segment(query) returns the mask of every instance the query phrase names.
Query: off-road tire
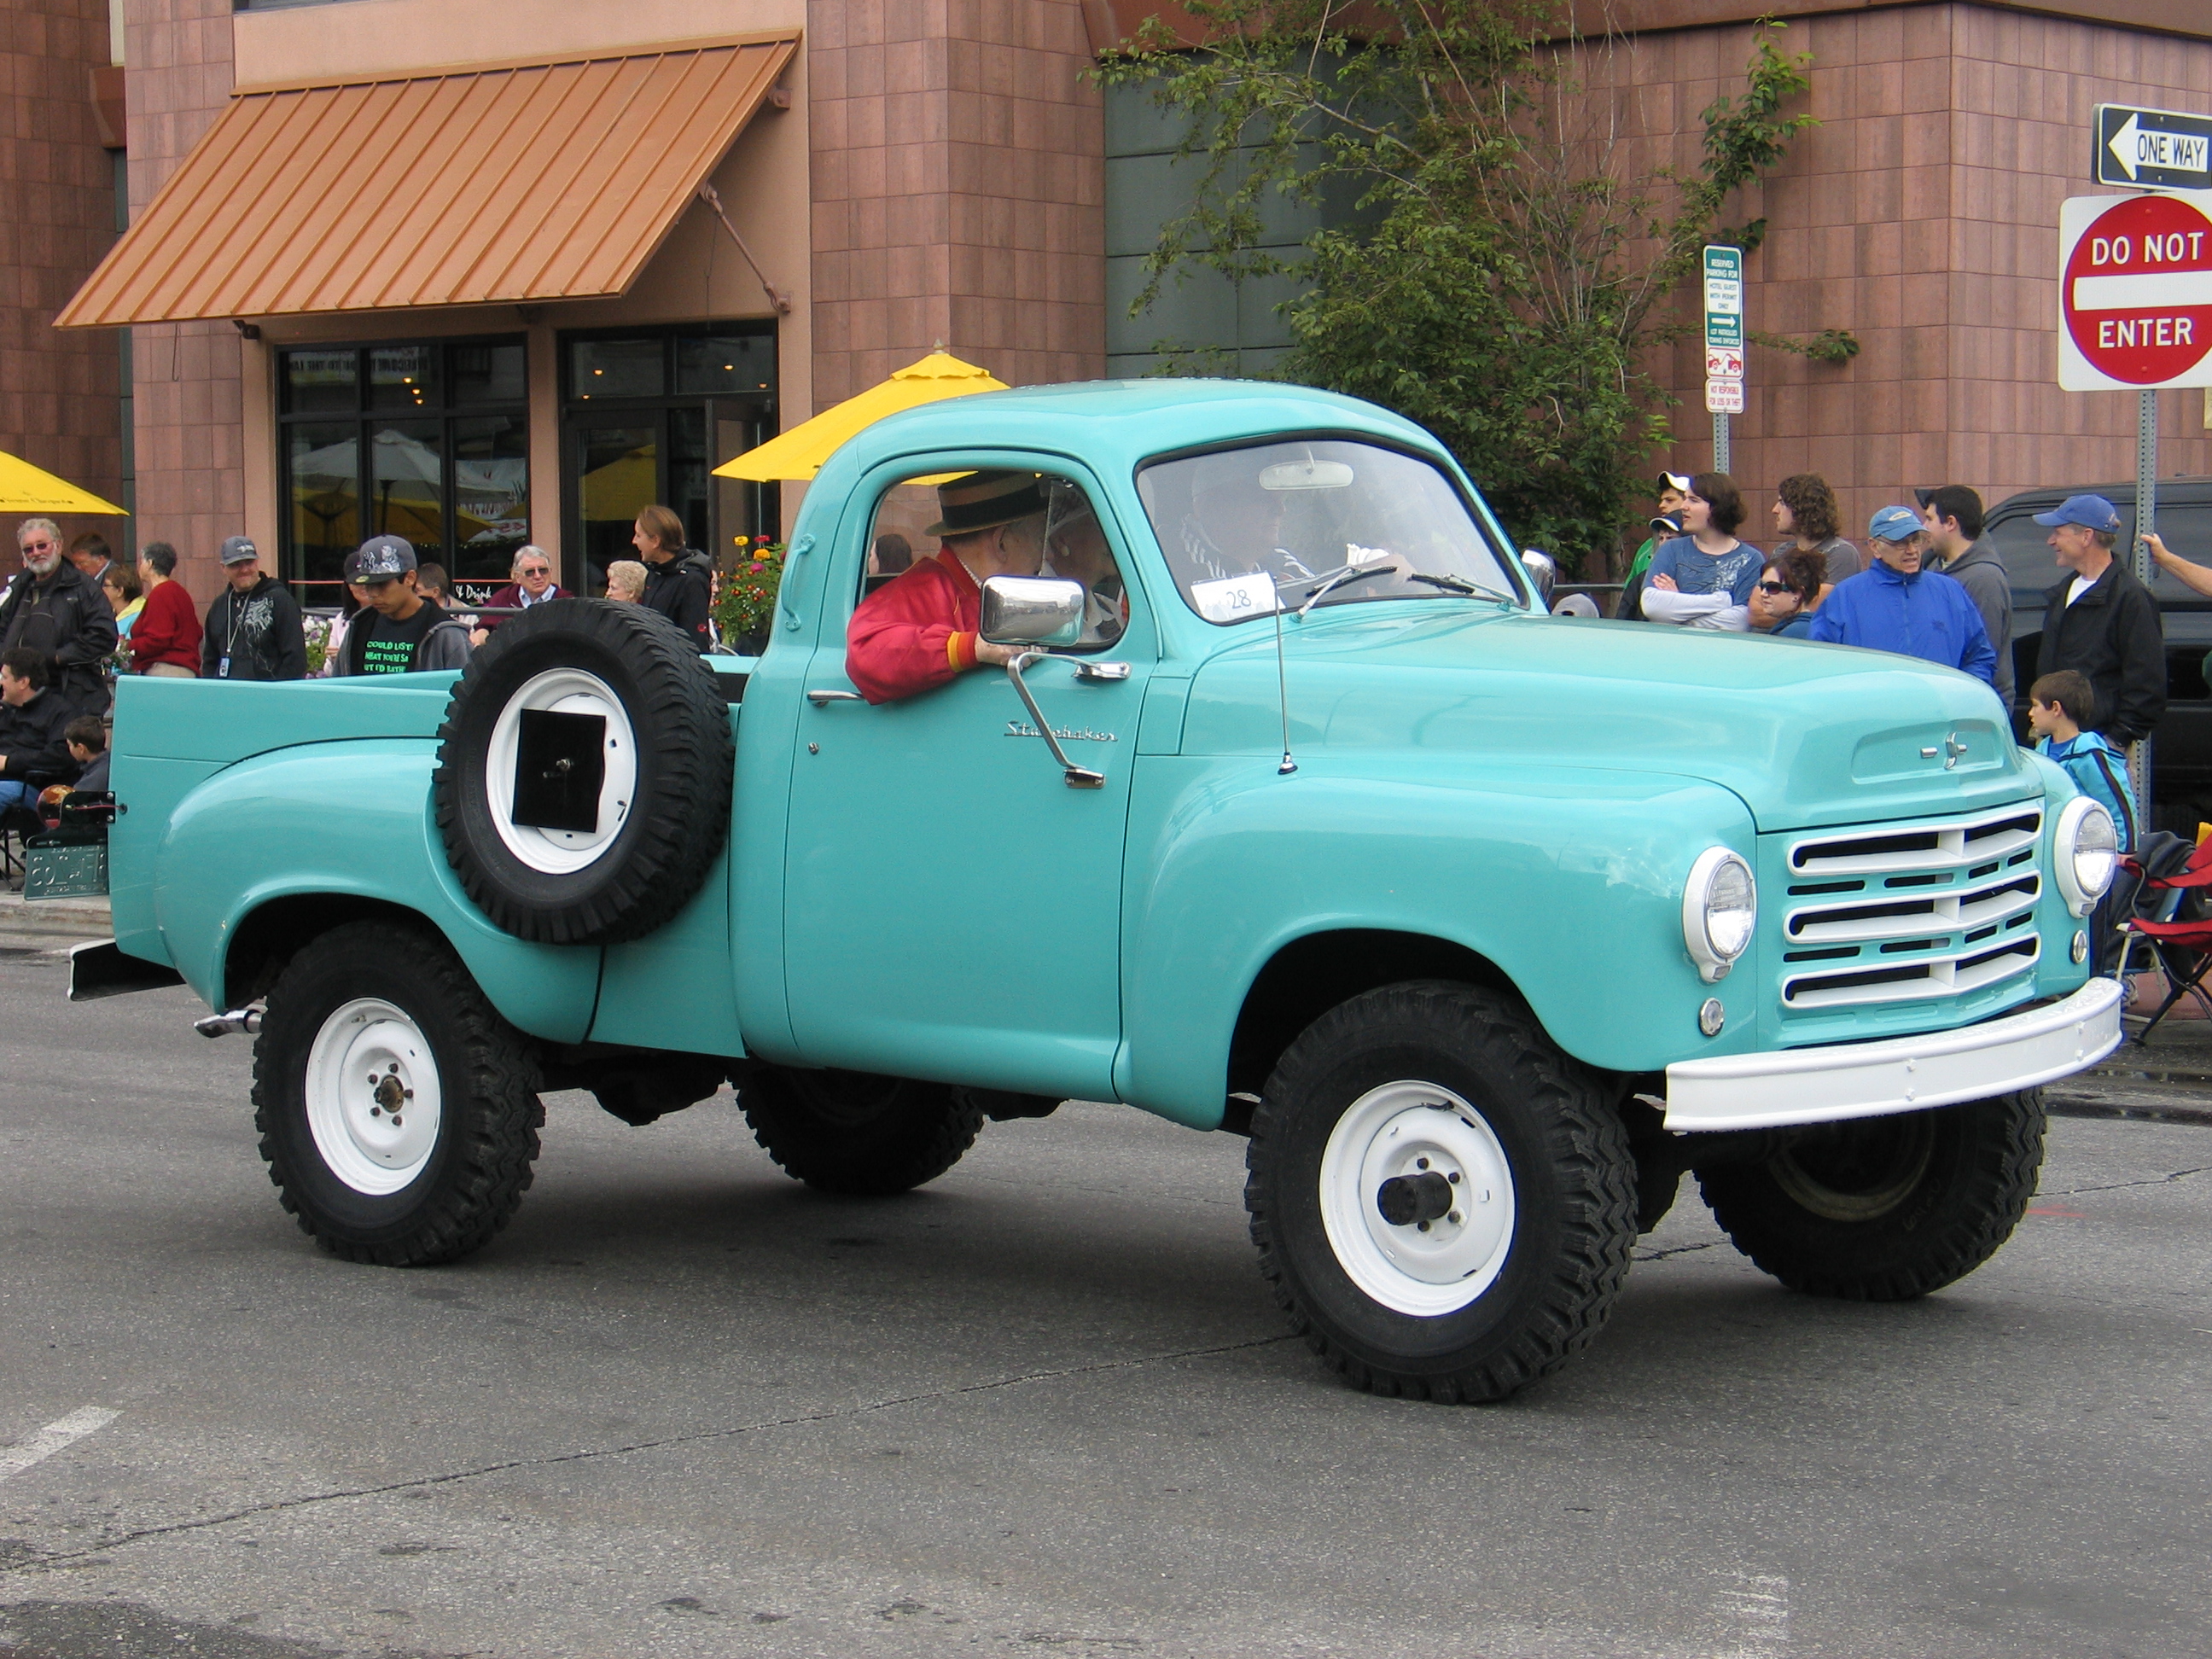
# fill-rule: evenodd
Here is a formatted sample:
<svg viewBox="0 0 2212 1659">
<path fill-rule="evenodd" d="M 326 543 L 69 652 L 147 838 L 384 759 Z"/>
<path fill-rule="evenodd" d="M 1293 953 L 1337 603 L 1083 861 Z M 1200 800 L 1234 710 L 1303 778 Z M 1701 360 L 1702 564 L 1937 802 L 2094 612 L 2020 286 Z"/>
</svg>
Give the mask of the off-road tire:
<svg viewBox="0 0 2212 1659">
<path fill-rule="evenodd" d="M 1553 1046 L 1522 1005 L 1462 982 L 1423 980 L 1369 991 L 1322 1016 L 1281 1055 L 1253 1118 L 1245 1200 L 1262 1273 L 1297 1334 L 1350 1384 L 1372 1392 L 1448 1402 L 1496 1401 L 1557 1369 L 1595 1337 L 1623 1284 L 1637 1232 L 1637 1172 L 1623 1124 L 1591 1076 Z M 1328 1237 L 1322 1186 L 1327 1148 L 1339 1122 L 1395 1079 L 1441 1085 L 1481 1115 L 1511 1172 L 1514 1217 L 1493 1280 L 1468 1304 L 1436 1316 L 1412 1316 L 1376 1299 L 1353 1280 Z"/>
<path fill-rule="evenodd" d="M 641 939 L 672 918 L 696 895 L 727 840 L 735 750 L 726 698 L 715 675 L 674 624 L 643 606 L 564 599 L 538 605 L 505 621 L 471 658 L 454 687 L 443 724 L 433 791 L 436 817 L 450 863 L 471 901 L 501 930 L 519 938 L 549 944 L 600 944 Z M 628 722 L 636 769 L 634 795 L 619 831 L 586 867 L 571 871 L 540 870 L 518 855 L 501 833 L 488 776 L 494 732 L 507 705 L 542 676 L 564 668 L 593 675 L 617 699 Z"/>
<path fill-rule="evenodd" d="M 807 1070 L 754 1061 L 736 1076 L 740 1104 L 759 1144 L 787 1174 L 821 1191 L 845 1195 L 878 1196 L 902 1193 L 935 1179 L 954 1166 L 975 1141 L 985 1120 L 984 1108 L 963 1091 L 937 1084 L 838 1070 Z"/>
<path fill-rule="evenodd" d="M 260 1150 L 286 1210 L 331 1254 L 349 1261 L 392 1267 L 418 1267 L 451 1261 L 483 1246 L 507 1223 L 530 1183 L 543 1118 L 535 1045 L 501 1018 L 444 941 L 423 931 L 378 921 L 334 928 L 299 951 L 270 988 L 255 1049 L 253 1096 Z M 339 1176 L 318 1144 L 307 1099 L 311 1051 L 325 1024 L 340 1009 L 361 999 L 375 999 L 398 1008 L 417 1024 L 433 1057 L 442 1100 L 435 1141 L 418 1176 L 398 1191 L 376 1195 L 356 1189 Z"/>
<path fill-rule="evenodd" d="M 1902 1301 L 1935 1291 L 1966 1276 L 1988 1260 L 2013 1232 L 2036 1189 L 2047 1121 L 2040 1089 L 1923 1111 L 1856 1120 L 1799 1137 L 1767 1162 L 1699 1172 L 1700 1188 L 1719 1225 L 1757 1266 L 1790 1288 L 1814 1295 L 1862 1301 Z"/>
</svg>

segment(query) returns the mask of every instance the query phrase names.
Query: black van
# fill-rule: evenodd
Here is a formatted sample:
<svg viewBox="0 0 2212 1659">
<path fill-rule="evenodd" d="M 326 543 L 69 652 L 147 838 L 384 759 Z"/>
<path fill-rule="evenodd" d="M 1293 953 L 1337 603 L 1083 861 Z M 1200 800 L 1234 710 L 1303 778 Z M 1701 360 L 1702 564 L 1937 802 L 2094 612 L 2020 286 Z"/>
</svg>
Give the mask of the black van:
<svg viewBox="0 0 2212 1659">
<path fill-rule="evenodd" d="M 2193 836 L 2199 821 L 2212 821 L 2212 693 L 2203 672 L 2207 652 L 2212 650 L 2212 602 L 2154 566 L 2148 589 L 2159 604 L 2166 648 L 2169 703 L 2152 741 L 2153 824 Z M 2027 692 L 2036 673 L 2045 594 L 2063 576 L 2046 540 L 2050 532 L 2032 521 L 2032 514 L 2051 511 L 2073 494 L 2093 493 L 2110 500 L 2121 515 L 2124 528 L 2114 556 L 2133 560 L 2135 487 L 2131 483 L 2060 487 L 2014 495 L 1989 512 L 1984 533 L 2004 561 L 2012 592 L 2018 726 L 2024 734 Z M 2157 532 L 2172 552 L 2212 568 L 2212 477 L 2160 480 L 2156 504 Z"/>
</svg>

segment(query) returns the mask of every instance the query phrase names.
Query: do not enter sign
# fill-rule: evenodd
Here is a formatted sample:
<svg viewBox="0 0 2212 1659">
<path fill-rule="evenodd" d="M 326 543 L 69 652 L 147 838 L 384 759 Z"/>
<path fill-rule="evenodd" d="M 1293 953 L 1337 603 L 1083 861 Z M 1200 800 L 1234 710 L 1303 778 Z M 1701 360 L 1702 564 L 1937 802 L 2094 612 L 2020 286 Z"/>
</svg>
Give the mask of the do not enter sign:
<svg viewBox="0 0 2212 1659">
<path fill-rule="evenodd" d="M 2212 197 L 2170 195 L 2069 199 L 2062 209 L 2060 386 L 2068 390 L 2143 389 L 2212 385 Z"/>
</svg>

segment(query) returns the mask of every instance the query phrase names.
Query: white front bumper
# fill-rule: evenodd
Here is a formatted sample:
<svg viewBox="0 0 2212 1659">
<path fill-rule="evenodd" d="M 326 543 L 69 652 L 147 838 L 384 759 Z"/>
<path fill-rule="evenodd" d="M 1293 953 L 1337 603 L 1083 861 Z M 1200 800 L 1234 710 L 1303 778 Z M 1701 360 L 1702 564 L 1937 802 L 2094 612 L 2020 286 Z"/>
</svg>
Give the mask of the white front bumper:
<svg viewBox="0 0 2212 1659">
<path fill-rule="evenodd" d="M 1668 1066 L 1665 1127 L 1674 1131 L 1712 1131 L 1798 1125 L 1922 1109 L 2027 1089 L 2081 1071 L 2111 1053 L 2121 1041 L 2119 985 L 2100 977 L 2060 1001 L 1967 1027 L 1870 1042 L 1711 1057 Z"/>
</svg>

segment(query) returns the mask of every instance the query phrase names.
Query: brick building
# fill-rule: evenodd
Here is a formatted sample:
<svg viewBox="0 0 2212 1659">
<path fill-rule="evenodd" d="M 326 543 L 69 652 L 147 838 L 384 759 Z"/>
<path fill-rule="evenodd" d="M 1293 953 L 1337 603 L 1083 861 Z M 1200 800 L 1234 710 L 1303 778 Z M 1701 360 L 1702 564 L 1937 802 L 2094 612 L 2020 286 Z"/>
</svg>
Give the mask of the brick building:
<svg viewBox="0 0 2212 1659">
<path fill-rule="evenodd" d="M 36 412 L 22 450 L 95 489 L 136 488 L 138 538 L 175 541 L 195 592 L 210 589 L 216 544 L 241 528 L 278 551 L 288 576 L 328 581 L 341 549 L 379 527 L 402 530 L 467 578 L 489 577 L 524 538 L 558 550 L 572 584 L 623 542 L 636 504 L 671 501 L 703 542 L 775 524 L 796 498 L 709 480 L 711 465 L 943 343 L 1015 384 L 1131 371 L 1164 339 L 1228 349 L 1257 369 L 1280 350 L 1279 294 L 1188 283 L 1146 318 L 1125 316 L 1130 270 L 1177 195 L 1156 120 L 1128 94 L 1104 99 L 1081 72 L 1156 0 L 629 0 L 619 7 L 547 0 L 457 7 L 444 0 L 125 0 L 131 235 L 72 302 L 71 330 L 46 325 L 112 234 L 100 213 L 98 122 L 88 89 L 71 106 L 73 217 L 34 270 L 21 232 L 4 374 L 31 376 L 0 427 Z M 2087 184 L 2089 106 L 2106 100 L 2212 110 L 2212 15 L 2200 0 L 2053 0 L 2033 8 L 1960 0 L 1889 5 L 1797 0 L 1616 0 L 1612 15 L 1632 33 L 1589 76 L 1620 98 L 1650 161 L 1691 159 L 1699 110 L 1741 75 L 1756 14 L 1788 15 L 1790 48 L 1813 52 L 1812 131 L 1747 207 L 1773 227 L 1748 269 L 1750 325 L 1782 333 L 1848 327 L 1865 349 L 1839 367 L 1757 351 L 1734 465 L 1755 490 L 1798 469 L 1826 472 L 1855 520 L 1917 484 L 1963 479 L 1994 501 L 2027 485 L 2130 475 L 2135 400 L 2055 387 L 2057 204 Z M 86 88 L 102 34 L 88 0 L 37 0 L 27 10 L 57 21 L 15 73 Z M 2212 472 L 2203 396 L 2163 396 L 2166 471 Z M 1699 356 L 1685 348 L 1667 374 L 1684 399 L 1670 466 L 1708 463 Z M 110 379 L 119 327 L 131 333 L 136 467 L 126 480 Z M 1 169 L 29 202 L 34 155 L 18 142 Z"/>
<path fill-rule="evenodd" d="M 119 75 L 111 47 L 109 0 L 10 0 L 0 48 L 0 82 L 9 94 L 0 152 L 0 449 L 75 481 L 109 501 L 129 507 L 120 331 L 58 331 L 52 321 L 121 229 L 118 164 L 123 140 Z M 65 535 L 94 528 L 113 538 L 127 532 L 127 523 L 110 518 L 83 518 L 64 524 Z"/>
</svg>

